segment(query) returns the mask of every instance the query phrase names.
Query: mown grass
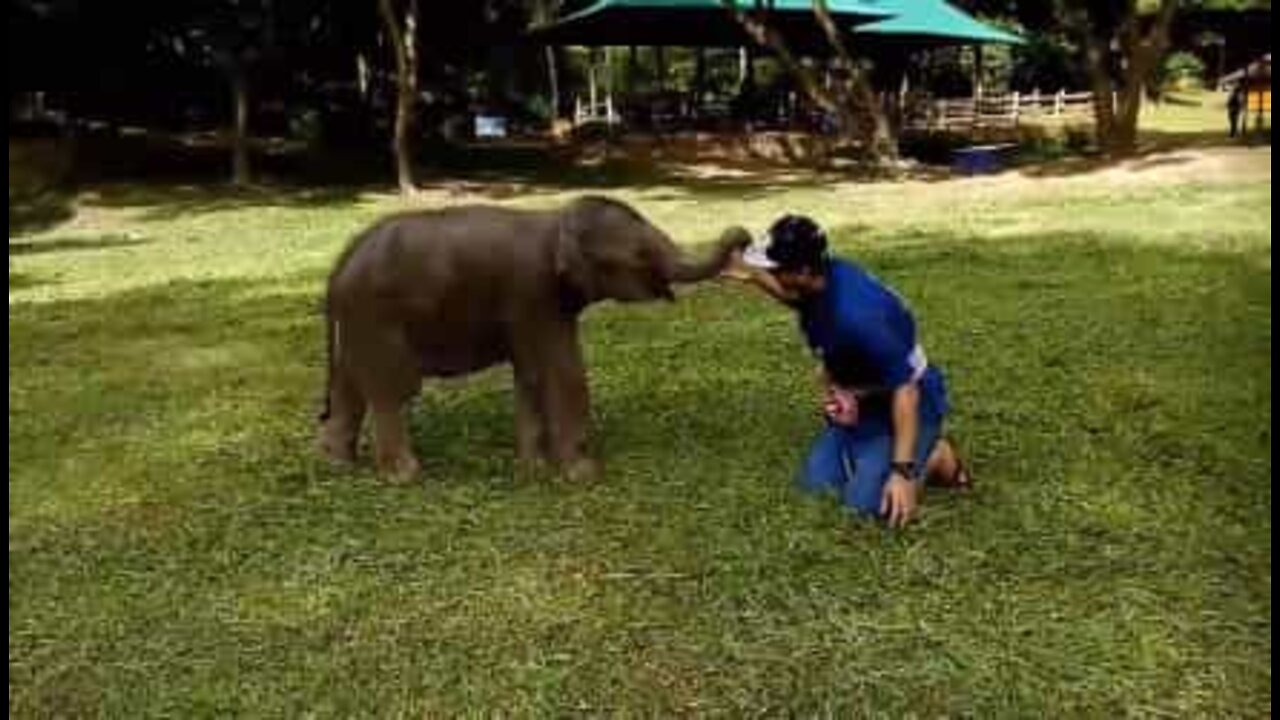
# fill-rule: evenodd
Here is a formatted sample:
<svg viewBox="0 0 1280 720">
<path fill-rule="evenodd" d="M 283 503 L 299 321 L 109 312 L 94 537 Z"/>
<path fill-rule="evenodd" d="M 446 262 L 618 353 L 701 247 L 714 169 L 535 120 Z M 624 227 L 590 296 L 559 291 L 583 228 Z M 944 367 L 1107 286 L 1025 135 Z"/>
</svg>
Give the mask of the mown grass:
<svg viewBox="0 0 1280 720">
<path fill-rule="evenodd" d="M 359 195 L 304 202 L 176 188 L 116 188 L 85 199 L 76 222 L 9 243 L 9 706 L 11 715 L 448 715 L 470 713 L 672 715 L 1269 716 L 1271 706 L 1271 363 L 1270 178 L 1263 182 L 1115 187 L 1060 183 L 865 186 L 673 184 L 619 192 L 682 239 L 708 239 L 725 222 L 761 223 L 784 208 L 811 212 L 832 227 L 836 245 L 898 286 L 918 311 L 929 351 L 950 376 L 956 408 L 953 431 L 971 456 L 982 486 L 973 496 L 930 495 L 920 524 L 894 534 L 791 491 L 790 478 L 816 426 L 808 363 L 789 317 L 765 300 L 730 285 L 701 285 L 673 305 L 593 308 L 585 322 L 598 448 L 608 467 L 603 482 L 586 486 L 514 480 L 511 391 L 505 372 L 427 388 L 415 416 L 414 439 L 426 466 L 426 489 L 380 487 L 369 471 L 337 473 L 313 458 L 310 439 L 324 370 L 317 298 L 326 266 L 350 233 L 387 206 Z M 532 187 L 514 203 L 549 204 L 565 191 Z"/>
</svg>

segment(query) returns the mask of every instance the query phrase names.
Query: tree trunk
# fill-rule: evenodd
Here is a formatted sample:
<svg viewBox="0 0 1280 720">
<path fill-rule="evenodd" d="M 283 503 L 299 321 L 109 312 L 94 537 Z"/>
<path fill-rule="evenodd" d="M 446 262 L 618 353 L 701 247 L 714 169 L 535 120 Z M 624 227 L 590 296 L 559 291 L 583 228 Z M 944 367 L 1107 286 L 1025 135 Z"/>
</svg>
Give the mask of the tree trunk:
<svg viewBox="0 0 1280 720">
<path fill-rule="evenodd" d="M 1141 107 L 1145 85 L 1168 49 L 1170 29 L 1179 0 L 1161 0 L 1160 6 L 1144 32 L 1135 11 L 1123 19 L 1113 37 L 1098 36 L 1091 28 L 1091 19 L 1079 11 L 1074 15 L 1077 26 L 1085 36 L 1086 64 L 1093 92 L 1099 146 L 1113 157 L 1123 157 L 1136 152 Z M 1110 63 L 1112 45 L 1118 45 L 1122 63 L 1121 81 L 1118 89 L 1112 79 Z"/>
<path fill-rule="evenodd" d="M 233 119 L 231 131 L 232 159 L 232 183 L 237 186 L 249 185 L 251 179 L 248 126 L 249 108 L 249 93 L 247 77 L 243 67 L 233 67 L 230 80 L 233 104 Z"/>
<path fill-rule="evenodd" d="M 843 114 L 846 133 L 853 132 L 869 158 L 874 161 L 895 161 L 898 156 L 896 139 L 882 105 L 866 75 L 852 57 L 830 13 L 825 0 L 814 0 L 814 13 L 827 38 L 829 44 L 840 59 L 848 74 L 844 88 L 845 101 L 840 104 L 846 109 Z"/>
<path fill-rule="evenodd" d="M 1125 85 L 1121 93 L 1112 143 L 1112 154 L 1123 155 L 1133 154 L 1137 147 L 1139 120 L 1144 91 L 1168 49 L 1173 16 L 1177 5 L 1177 0 L 1163 0 L 1159 10 L 1146 33 L 1140 37 L 1134 32 L 1128 48 L 1128 63 L 1126 69 Z"/>
<path fill-rule="evenodd" d="M 793 55 L 780 34 L 761 20 L 740 10 L 734 0 L 721 0 L 723 6 L 730 12 L 756 44 L 773 50 L 784 69 L 796 78 L 803 92 L 816 104 L 828 111 L 835 112 L 838 104 L 833 96 L 827 92 L 813 71 L 799 62 Z M 739 72 L 741 84 L 746 82 L 750 71 L 750 48 L 741 48 Z"/>
<path fill-rule="evenodd" d="M 407 195 L 415 191 L 412 164 L 413 157 L 412 138 L 417 90 L 417 67 L 416 34 L 418 7 L 417 0 L 409 0 L 402 26 L 391 0 L 379 0 L 380 11 L 393 45 L 397 71 L 397 99 L 392 148 L 395 159 L 398 184 L 401 194 Z"/>
<path fill-rule="evenodd" d="M 1108 57 L 1107 50 L 1102 44 L 1106 41 L 1091 37 L 1086 44 L 1086 71 L 1088 75 L 1093 99 L 1095 122 L 1095 135 L 1099 147 L 1109 151 L 1111 140 L 1114 134 L 1115 120 L 1114 87 L 1107 61 Z"/>
<path fill-rule="evenodd" d="M 870 160 L 875 161 L 896 158 L 897 150 L 890 126 L 869 83 L 852 59 L 823 0 L 815 0 L 814 12 L 832 47 L 848 69 L 851 77 L 834 90 L 825 87 L 817 75 L 794 56 L 781 34 L 760 16 L 742 11 L 734 0 L 721 0 L 721 4 L 727 9 L 756 43 L 772 50 L 783 67 L 797 82 L 802 92 L 819 107 L 837 117 L 840 132 L 845 140 L 856 139 Z"/>
</svg>

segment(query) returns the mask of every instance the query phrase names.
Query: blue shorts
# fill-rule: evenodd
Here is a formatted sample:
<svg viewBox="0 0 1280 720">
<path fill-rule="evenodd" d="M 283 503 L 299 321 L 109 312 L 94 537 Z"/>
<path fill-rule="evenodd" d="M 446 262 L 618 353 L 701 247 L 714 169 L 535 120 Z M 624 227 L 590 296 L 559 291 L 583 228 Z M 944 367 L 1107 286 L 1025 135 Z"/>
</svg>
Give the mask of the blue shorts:
<svg viewBox="0 0 1280 720">
<path fill-rule="evenodd" d="M 797 482 L 803 490 L 816 493 L 836 492 L 847 507 L 870 516 L 879 517 L 883 490 L 889 478 L 893 449 L 892 421 L 888 416 L 875 415 L 862 419 L 856 426 L 848 428 L 829 424 L 814 442 Z M 941 437 L 943 418 L 941 414 L 928 411 L 922 403 L 917 444 L 916 463 L 922 474 L 927 460 Z"/>
</svg>

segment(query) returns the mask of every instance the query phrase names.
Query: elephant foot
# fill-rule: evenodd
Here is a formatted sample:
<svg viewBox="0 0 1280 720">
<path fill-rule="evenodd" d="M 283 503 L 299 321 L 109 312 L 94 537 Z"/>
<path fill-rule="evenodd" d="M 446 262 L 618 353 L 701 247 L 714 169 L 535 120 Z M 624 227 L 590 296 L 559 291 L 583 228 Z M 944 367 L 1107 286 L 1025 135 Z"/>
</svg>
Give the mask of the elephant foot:
<svg viewBox="0 0 1280 720">
<path fill-rule="evenodd" d="M 357 456 L 356 448 L 357 444 L 357 438 L 343 433 L 338 433 L 326 425 L 322 425 L 318 435 L 316 446 L 320 455 L 331 463 L 338 466 L 350 466 L 355 464 Z"/>
<path fill-rule="evenodd" d="M 535 456 L 529 457 L 518 457 L 515 464 L 515 477 L 518 482 L 527 482 L 541 480 L 547 478 L 553 474 L 553 468 L 545 459 Z"/>
<path fill-rule="evenodd" d="M 562 474 L 565 480 L 577 484 L 593 483 L 599 480 L 603 473 L 603 468 L 599 461 L 592 458 L 581 458 L 568 463 L 563 469 Z"/>
<path fill-rule="evenodd" d="M 396 486 L 412 485 L 421 479 L 421 466 L 418 460 L 410 454 L 391 460 L 379 463 L 379 477 L 386 484 Z"/>
</svg>

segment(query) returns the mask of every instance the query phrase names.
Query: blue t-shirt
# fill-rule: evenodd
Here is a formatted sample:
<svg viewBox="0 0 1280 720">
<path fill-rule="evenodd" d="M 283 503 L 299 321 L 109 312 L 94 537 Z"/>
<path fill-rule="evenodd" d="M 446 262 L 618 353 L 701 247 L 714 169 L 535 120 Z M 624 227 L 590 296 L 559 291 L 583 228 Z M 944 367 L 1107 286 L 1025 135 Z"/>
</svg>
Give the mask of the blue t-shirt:
<svg viewBox="0 0 1280 720">
<path fill-rule="evenodd" d="M 908 307 L 898 295 L 856 264 L 833 258 L 828 264 L 824 291 L 802 301 L 798 305 L 801 328 L 810 347 L 821 360 L 833 381 L 842 386 L 868 391 L 885 402 L 872 404 L 888 411 L 888 396 L 892 390 L 914 380 L 920 384 L 922 411 L 939 418 L 947 412 L 946 388 L 942 373 L 928 362 L 917 338 L 915 321 Z"/>
</svg>

